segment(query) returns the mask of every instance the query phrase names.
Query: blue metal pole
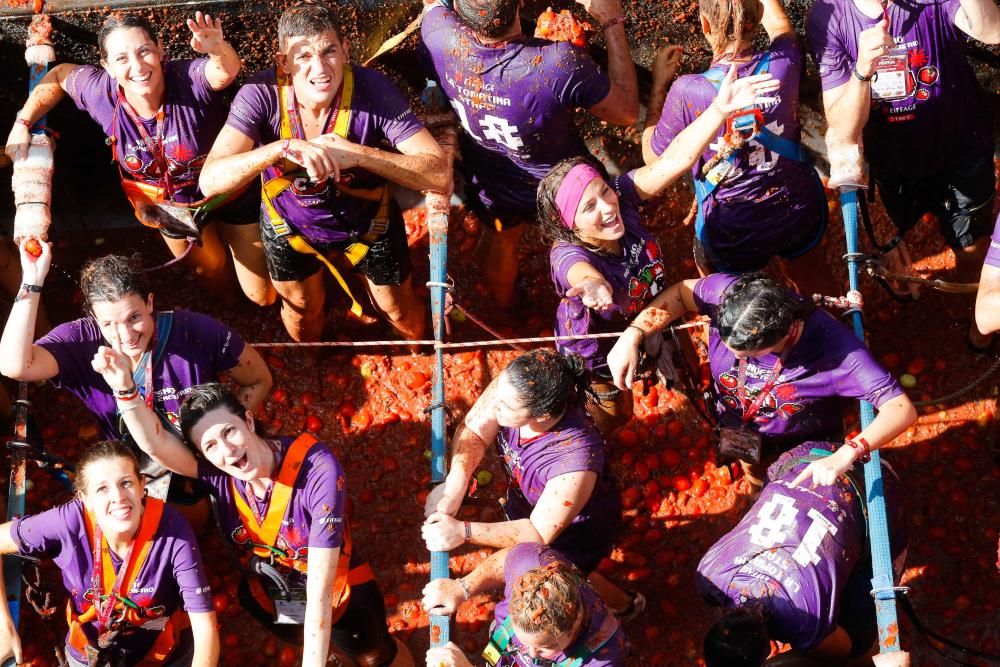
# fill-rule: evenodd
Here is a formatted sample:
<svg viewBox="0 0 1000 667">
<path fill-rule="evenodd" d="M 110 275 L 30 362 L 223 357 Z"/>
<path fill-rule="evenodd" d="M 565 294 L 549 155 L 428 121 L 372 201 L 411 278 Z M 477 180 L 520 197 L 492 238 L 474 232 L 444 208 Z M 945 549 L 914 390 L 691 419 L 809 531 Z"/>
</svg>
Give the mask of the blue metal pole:
<svg viewBox="0 0 1000 667">
<path fill-rule="evenodd" d="M 876 606 L 880 653 L 889 653 L 901 651 L 895 595 L 893 569 L 879 451 L 871 453 L 871 459 L 864 467 L 868 513 L 869 533 L 873 572 L 872 585 Z M 844 225 L 850 290 L 858 290 L 860 261 L 858 238 L 858 220 L 859 212 L 858 189 L 845 187 L 840 189 L 840 201 Z M 875 417 L 874 406 L 866 401 L 860 401 L 861 428 L 866 428 Z M 852 315 L 853 330 L 858 339 L 865 340 L 862 314 L 856 310 Z"/>
<path fill-rule="evenodd" d="M 428 228 L 430 239 L 430 291 L 432 323 L 436 342 L 444 342 L 445 332 L 445 283 L 447 276 L 447 241 L 450 201 L 443 195 L 429 194 L 427 198 Z M 443 350 L 438 347 L 435 351 L 432 397 L 433 406 L 431 414 L 431 482 L 436 485 L 444 482 L 446 475 L 446 439 Z M 430 615 L 430 646 L 435 647 L 447 644 L 450 638 L 450 617 L 441 615 Z M 448 551 L 430 553 L 431 579 L 450 578 Z"/>
</svg>

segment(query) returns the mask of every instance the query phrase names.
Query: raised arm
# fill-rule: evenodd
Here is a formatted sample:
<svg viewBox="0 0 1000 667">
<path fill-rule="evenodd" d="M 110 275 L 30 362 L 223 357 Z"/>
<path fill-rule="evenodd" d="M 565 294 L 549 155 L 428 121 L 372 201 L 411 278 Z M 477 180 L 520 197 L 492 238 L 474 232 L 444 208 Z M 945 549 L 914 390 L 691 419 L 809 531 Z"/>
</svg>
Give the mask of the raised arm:
<svg viewBox="0 0 1000 667">
<path fill-rule="evenodd" d="M 652 148 L 651 144 L 654 131 L 660 120 L 670 84 L 676 73 L 684 47 L 667 44 L 659 49 L 654 58 L 652 69 L 652 81 L 642 136 L 642 151 L 645 164 L 651 164 L 658 158 Z"/>
<path fill-rule="evenodd" d="M 654 298 L 647 307 L 636 316 L 618 339 L 608 355 L 608 364 L 615 386 L 624 391 L 629 391 L 638 365 L 639 347 L 648 336 L 663 330 L 672 322 L 688 312 L 697 312 L 697 307 L 694 300 L 694 287 L 698 280 L 685 280 L 672 285 Z"/>
<path fill-rule="evenodd" d="M 15 297 L 0 342 L 0 373 L 9 378 L 22 381 L 39 381 L 49 379 L 59 374 L 58 363 L 54 356 L 42 347 L 33 344 L 42 286 L 51 264 L 51 244 L 40 240 L 41 253 L 37 258 L 27 251 L 23 242 L 18 249 L 22 270 L 22 286 Z"/>
<path fill-rule="evenodd" d="M 395 183 L 420 191 L 450 192 L 452 177 L 444 151 L 426 128 L 395 145 L 400 154 L 354 143 L 336 134 L 323 135 L 314 141 L 318 144 L 327 146 L 337 151 L 332 155 L 342 169 L 360 167 L 379 175 Z"/>
<path fill-rule="evenodd" d="M 102 376 L 116 395 L 118 407 L 129 433 L 141 449 L 157 462 L 173 472 L 192 478 L 197 477 L 197 462 L 194 455 L 170 429 L 164 428 L 156 414 L 139 395 L 126 356 L 122 353 L 117 331 L 115 331 L 111 347 L 100 346 L 92 362 L 93 369 Z"/>
<path fill-rule="evenodd" d="M 1000 8 L 994 0 L 961 0 L 960 7 L 955 16 L 955 24 L 958 28 L 971 37 L 987 44 L 995 45 L 1000 43 Z"/>
<path fill-rule="evenodd" d="M 639 107 L 637 77 L 623 22 L 619 21 L 603 30 L 608 51 L 608 75 L 611 81 L 611 89 L 605 99 L 589 108 L 590 113 L 607 122 L 618 125 L 633 125 L 638 119 Z M 575 0 L 602 26 L 614 20 L 622 18 L 621 0 Z"/>
<path fill-rule="evenodd" d="M 15 665 L 23 664 L 21 643 L 8 603 L 0 604 L 0 661 L 6 664 L 8 658 L 13 657 Z M 18 547 L 11 536 L 12 522 L 7 522 L 0 525 L 0 555 L 14 554 L 18 552 Z M 3 572 L 2 559 L 0 559 L 0 599 L 6 601 L 7 597 Z"/>
<path fill-rule="evenodd" d="M 985 264 L 982 269 L 976 301 L 975 310 L 976 323 L 979 331 L 985 335 L 989 335 L 1000 330 L 1000 268 Z"/>
<path fill-rule="evenodd" d="M 228 371 L 229 375 L 240 385 L 236 395 L 240 401 L 248 410 L 253 411 L 265 400 L 273 383 L 272 375 L 266 363 L 259 353 L 248 344 L 244 348 L 238 360 L 237 365 Z"/>
<path fill-rule="evenodd" d="M 213 20 L 210 15 L 197 11 L 194 19 L 187 19 L 187 27 L 191 30 L 192 36 L 190 42 L 191 48 L 196 52 L 208 55 L 209 62 L 205 70 L 205 76 L 211 88 L 217 92 L 230 86 L 235 80 L 241 68 L 240 58 L 231 45 L 224 38 L 221 19 L 217 18 Z"/>
<path fill-rule="evenodd" d="M 644 200 L 654 197 L 692 168 L 707 147 L 716 137 L 720 128 L 730 114 L 742 108 L 769 101 L 766 95 L 777 90 L 781 83 L 767 73 L 736 79 L 737 69 L 733 64 L 724 79 L 716 97 L 706 110 L 677 136 L 653 163 L 635 171 L 634 180 L 638 194 Z"/>
<path fill-rule="evenodd" d="M 333 586 L 340 555 L 340 548 L 330 548 L 310 547 L 308 556 L 309 566 L 307 575 L 305 620 L 303 628 L 303 646 L 302 667 L 324 667 L 327 663 L 329 650 L 333 611 L 332 602 Z"/>
<path fill-rule="evenodd" d="M 18 114 L 6 141 L 5 152 L 12 161 L 26 157 L 30 140 L 30 127 L 39 119 L 55 107 L 65 96 L 66 78 L 80 65 L 65 63 L 53 67 L 34 88 Z"/>
<path fill-rule="evenodd" d="M 794 34 L 794 28 L 785 10 L 782 0 L 762 0 L 763 11 L 762 20 L 762 25 L 769 38 L 772 42 L 780 36 L 790 33 Z"/>
</svg>

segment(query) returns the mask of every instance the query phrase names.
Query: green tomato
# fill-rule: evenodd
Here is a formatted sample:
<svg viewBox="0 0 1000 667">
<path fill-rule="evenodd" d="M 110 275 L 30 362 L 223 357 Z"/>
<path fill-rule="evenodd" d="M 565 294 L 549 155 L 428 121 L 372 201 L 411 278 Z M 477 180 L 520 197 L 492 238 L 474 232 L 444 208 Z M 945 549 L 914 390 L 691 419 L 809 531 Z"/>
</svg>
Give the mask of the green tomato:
<svg viewBox="0 0 1000 667">
<path fill-rule="evenodd" d="M 917 385 L 917 380 L 915 376 L 911 374 L 903 374 L 899 379 L 900 383 L 903 387 L 908 389 L 913 388 Z"/>
<path fill-rule="evenodd" d="M 493 478 L 493 474 L 488 470 L 479 470 L 475 476 L 477 481 L 480 486 L 484 486 L 490 484 Z"/>
</svg>

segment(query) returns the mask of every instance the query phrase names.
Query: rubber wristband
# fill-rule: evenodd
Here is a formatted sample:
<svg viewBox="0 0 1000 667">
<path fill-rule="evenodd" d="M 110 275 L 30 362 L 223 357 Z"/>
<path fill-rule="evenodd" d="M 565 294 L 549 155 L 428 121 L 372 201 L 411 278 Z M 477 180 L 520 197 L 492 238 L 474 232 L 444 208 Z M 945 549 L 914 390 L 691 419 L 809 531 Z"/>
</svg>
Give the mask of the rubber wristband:
<svg viewBox="0 0 1000 667">
<path fill-rule="evenodd" d="M 22 125 L 29 130 L 33 127 L 33 123 L 19 116 L 15 118 L 14 123 Z"/>
<path fill-rule="evenodd" d="M 125 402 L 120 399 L 116 401 L 119 413 L 122 413 L 136 409 L 140 403 L 139 401 L 131 401 Z"/>
<path fill-rule="evenodd" d="M 860 81 L 865 82 L 870 82 L 874 77 L 876 73 L 866 76 L 862 75 L 858 70 L 856 64 L 853 72 L 854 76 Z"/>
<path fill-rule="evenodd" d="M 467 521 L 464 524 L 464 544 L 471 544 L 471 523 Z"/>
<path fill-rule="evenodd" d="M 862 439 L 857 439 L 855 440 L 849 440 L 845 441 L 845 444 L 853 449 L 857 453 L 856 460 L 860 460 L 862 463 L 866 463 L 870 461 L 870 449 L 867 445 L 867 442 Z"/>
<path fill-rule="evenodd" d="M 21 283 L 21 290 L 28 292 L 37 293 L 42 293 L 42 285 L 36 285 L 25 283 Z"/>
<path fill-rule="evenodd" d="M 640 332 L 640 339 L 639 343 L 641 344 L 645 341 L 647 333 L 641 328 L 633 324 L 629 324 L 626 328 L 634 329 Z"/>
<path fill-rule="evenodd" d="M 623 16 L 617 16 L 601 24 L 602 31 L 605 31 L 610 28 L 616 25 L 623 24 L 627 21 Z"/>
<path fill-rule="evenodd" d="M 131 398 L 138 394 L 138 389 L 136 385 L 132 385 L 134 386 L 126 390 L 115 390 L 116 397 L 123 398 Z"/>
</svg>

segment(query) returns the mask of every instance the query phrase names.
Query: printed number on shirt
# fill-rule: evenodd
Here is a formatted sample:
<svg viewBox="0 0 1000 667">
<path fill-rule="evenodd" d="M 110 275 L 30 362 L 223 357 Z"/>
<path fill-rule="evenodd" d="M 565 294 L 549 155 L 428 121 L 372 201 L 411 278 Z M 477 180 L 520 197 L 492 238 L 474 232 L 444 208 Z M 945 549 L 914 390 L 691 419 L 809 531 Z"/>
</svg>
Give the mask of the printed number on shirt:
<svg viewBox="0 0 1000 667">
<path fill-rule="evenodd" d="M 451 102 L 465 131 L 480 143 L 490 140 L 503 145 L 509 149 L 515 151 L 524 145 L 523 140 L 517 135 L 519 131 L 517 127 L 508 123 L 506 119 L 487 114 L 478 122 L 482 134 L 481 138 L 471 126 L 464 107 L 459 101 L 453 100 Z"/>
<path fill-rule="evenodd" d="M 795 499 L 777 493 L 773 498 L 764 504 L 758 514 L 758 521 L 749 528 L 750 541 L 755 545 L 767 549 L 784 544 L 790 531 L 794 531 L 797 524 L 796 518 L 799 513 Z M 818 551 L 825 537 L 837 534 L 837 527 L 815 509 L 809 509 L 807 515 L 812 521 L 792 555 L 793 559 L 802 566 L 816 565 L 820 559 Z"/>
<path fill-rule="evenodd" d="M 748 165 L 758 172 L 770 171 L 778 163 L 779 155 L 768 150 L 756 140 L 751 140 L 749 144 Z M 775 134 L 781 135 L 784 125 L 775 120 L 767 123 L 765 127 Z M 733 168 L 726 176 L 726 180 L 730 182 L 740 177 L 743 172 L 738 168 Z M 720 138 L 708 146 L 712 151 L 717 152 L 722 148 L 723 144 Z"/>
</svg>

